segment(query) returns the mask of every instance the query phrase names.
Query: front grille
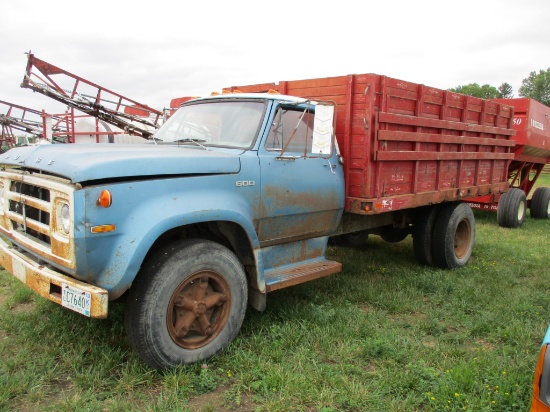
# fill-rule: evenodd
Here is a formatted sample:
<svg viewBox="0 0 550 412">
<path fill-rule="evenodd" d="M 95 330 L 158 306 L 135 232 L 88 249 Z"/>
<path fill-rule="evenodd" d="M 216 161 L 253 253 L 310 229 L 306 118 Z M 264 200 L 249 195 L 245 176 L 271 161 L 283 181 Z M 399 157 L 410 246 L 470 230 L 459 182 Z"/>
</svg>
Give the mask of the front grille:
<svg viewBox="0 0 550 412">
<path fill-rule="evenodd" d="M 75 186 L 65 179 L 49 175 L 13 169 L 0 170 L 0 182 L 3 193 L 3 200 L 0 210 L 0 233 L 19 246 L 51 263 L 58 264 L 70 270 L 75 269 L 75 259 L 74 228 L 70 227 L 69 234 L 63 231 L 57 214 L 63 205 L 69 205 L 71 217 L 74 213 L 72 206 L 75 190 Z"/>
<path fill-rule="evenodd" d="M 50 190 L 43 187 L 36 186 L 22 182 L 15 182 L 11 182 L 10 192 L 16 195 L 15 199 L 9 200 L 8 214 L 13 230 L 24 234 L 42 243 L 50 245 L 50 235 L 49 231 L 50 225 L 50 212 L 51 208 L 50 199 Z"/>
</svg>

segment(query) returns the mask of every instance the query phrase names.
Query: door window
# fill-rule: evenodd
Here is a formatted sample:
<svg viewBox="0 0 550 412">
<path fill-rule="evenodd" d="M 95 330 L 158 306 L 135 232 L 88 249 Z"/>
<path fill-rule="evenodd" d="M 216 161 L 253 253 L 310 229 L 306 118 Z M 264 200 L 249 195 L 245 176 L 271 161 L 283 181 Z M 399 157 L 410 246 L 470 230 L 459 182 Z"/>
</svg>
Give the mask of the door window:
<svg viewBox="0 0 550 412">
<path fill-rule="evenodd" d="M 310 153 L 311 149 L 314 120 L 314 113 L 308 111 L 279 108 L 273 120 L 266 142 L 266 150 L 287 153 L 301 154 L 305 156 Z"/>
</svg>

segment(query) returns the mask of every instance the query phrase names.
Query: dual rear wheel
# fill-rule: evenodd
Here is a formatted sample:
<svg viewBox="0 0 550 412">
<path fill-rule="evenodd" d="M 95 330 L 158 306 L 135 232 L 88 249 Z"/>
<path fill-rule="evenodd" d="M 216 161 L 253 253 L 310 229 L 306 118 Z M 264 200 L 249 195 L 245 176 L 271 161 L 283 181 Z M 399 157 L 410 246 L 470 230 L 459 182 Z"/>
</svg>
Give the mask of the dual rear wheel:
<svg viewBox="0 0 550 412">
<path fill-rule="evenodd" d="M 470 206 L 461 202 L 453 202 L 421 208 L 418 213 L 413 230 L 413 248 L 418 261 L 423 264 L 436 266 L 447 269 L 452 269 L 464 266 L 469 260 L 472 254 L 475 241 L 475 218 Z"/>
</svg>

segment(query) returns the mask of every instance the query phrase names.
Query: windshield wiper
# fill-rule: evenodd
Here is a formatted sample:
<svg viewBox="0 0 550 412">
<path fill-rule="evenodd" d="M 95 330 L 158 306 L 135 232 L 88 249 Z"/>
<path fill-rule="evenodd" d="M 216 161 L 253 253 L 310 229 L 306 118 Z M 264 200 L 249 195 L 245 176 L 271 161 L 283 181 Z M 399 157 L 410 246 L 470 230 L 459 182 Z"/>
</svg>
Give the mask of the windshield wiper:
<svg viewBox="0 0 550 412">
<path fill-rule="evenodd" d="M 203 139 L 187 138 L 183 138 L 173 141 L 176 143 L 186 143 L 190 142 L 194 143 L 199 146 L 205 149 L 206 150 L 210 150 L 205 146 L 200 143 L 208 141 Z"/>
</svg>

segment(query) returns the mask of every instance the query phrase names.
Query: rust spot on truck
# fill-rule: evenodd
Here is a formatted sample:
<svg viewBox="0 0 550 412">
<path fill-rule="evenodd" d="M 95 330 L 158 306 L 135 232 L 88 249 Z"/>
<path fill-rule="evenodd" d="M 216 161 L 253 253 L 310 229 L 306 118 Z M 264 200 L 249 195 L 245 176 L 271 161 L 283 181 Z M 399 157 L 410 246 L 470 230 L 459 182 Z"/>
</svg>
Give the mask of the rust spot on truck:
<svg viewBox="0 0 550 412">
<path fill-rule="evenodd" d="M 333 192 L 322 192 L 315 194 L 291 191 L 285 188 L 277 187 L 267 187 L 264 192 L 264 198 L 262 204 L 262 217 L 259 230 L 260 240 L 279 238 L 298 237 L 310 234 L 318 236 L 329 234 L 336 224 L 334 218 L 338 196 Z"/>
<path fill-rule="evenodd" d="M 106 318 L 108 311 L 108 291 L 79 281 L 61 273 L 51 269 L 34 261 L 30 255 L 24 252 L 17 251 L 2 240 L 0 240 L 0 264 L 8 272 L 37 293 L 43 297 L 48 299 L 62 306 L 61 292 L 63 284 L 76 288 L 84 292 L 89 292 L 91 297 L 90 317 L 95 318 Z"/>
</svg>

